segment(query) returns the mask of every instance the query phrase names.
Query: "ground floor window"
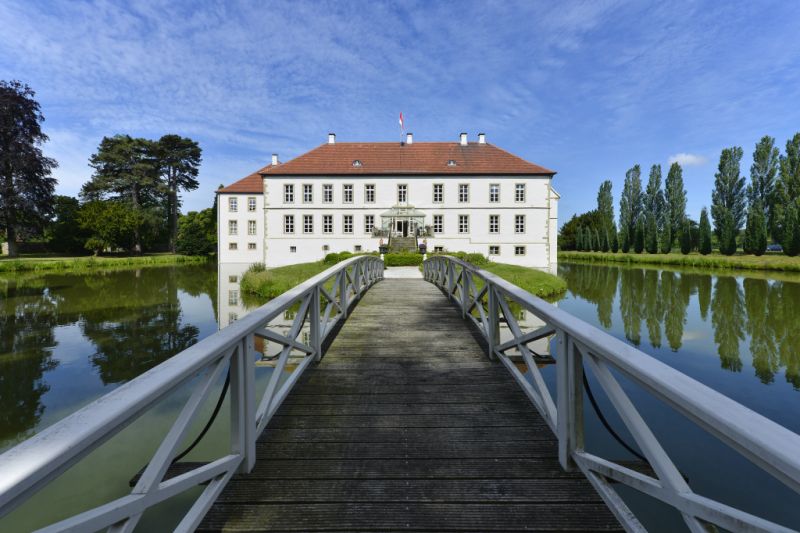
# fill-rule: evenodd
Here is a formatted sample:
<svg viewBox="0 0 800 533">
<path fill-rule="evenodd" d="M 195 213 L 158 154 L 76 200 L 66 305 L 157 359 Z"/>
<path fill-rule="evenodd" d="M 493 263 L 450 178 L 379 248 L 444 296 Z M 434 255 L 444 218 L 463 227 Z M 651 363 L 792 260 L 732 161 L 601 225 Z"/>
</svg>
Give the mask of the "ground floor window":
<svg viewBox="0 0 800 533">
<path fill-rule="evenodd" d="M 496 245 L 490 245 L 488 254 L 491 255 L 500 255 L 500 246 Z"/>
<path fill-rule="evenodd" d="M 238 276 L 236 275 L 230 275 L 229 278 L 229 282 L 232 283 L 237 283 L 238 281 Z"/>
<path fill-rule="evenodd" d="M 294 233 L 294 215 L 284 215 L 284 233 L 290 233 L 288 234 Z"/>
<path fill-rule="evenodd" d="M 322 233 L 329 234 L 333 233 L 333 215 L 323 215 L 322 220 Z"/>
<path fill-rule="evenodd" d="M 251 250 L 256 250 L 257 247 L 256 244 L 257 243 L 251 242 L 249 243 L 248 244 L 248 249 Z"/>
<path fill-rule="evenodd" d="M 290 246 L 290 253 L 296 253 L 297 249 L 297 247 L 295 246 Z"/>
<path fill-rule="evenodd" d="M 354 251 L 357 252 L 362 252 L 362 246 L 360 245 L 355 245 L 354 247 Z"/>
<path fill-rule="evenodd" d="M 353 234 L 353 215 L 343 215 L 343 233 L 348 234 Z"/>
<path fill-rule="evenodd" d="M 365 233 L 372 233 L 374 229 L 374 225 L 375 219 L 374 215 L 365 215 L 364 222 Z"/>
<path fill-rule="evenodd" d="M 462 234 L 469 233 L 469 215 L 458 215 L 458 232 Z"/>
<path fill-rule="evenodd" d="M 442 246 L 434 246 L 434 252 L 440 253 L 444 251 L 444 247 Z"/>
<path fill-rule="evenodd" d="M 324 244 L 322 247 L 323 251 L 328 252 L 330 250 L 330 246 L 328 244 Z"/>
<path fill-rule="evenodd" d="M 518 256 L 522 256 L 526 254 L 526 247 L 524 246 L 515 246 L 515 255 Z"/>
<path fill-rule="evenodd" d="M 229 243 L 229 250 L 237 250 L 238 248 L 238 247 L 237 243 L 233 242 L 231 243 Z"/>
<path fill-rule="evenodd" d="M 443 215 L 433 215 L 433 232 L 436 233 L 443 233 Z"/>
<path fill-rule="evenodd" d="M 313 228 L 313 216 L 311 215 L 304 215 L 303 218 L 303 225 L 304 233 L 313 233 L 314 229 Z"/>
</svg>

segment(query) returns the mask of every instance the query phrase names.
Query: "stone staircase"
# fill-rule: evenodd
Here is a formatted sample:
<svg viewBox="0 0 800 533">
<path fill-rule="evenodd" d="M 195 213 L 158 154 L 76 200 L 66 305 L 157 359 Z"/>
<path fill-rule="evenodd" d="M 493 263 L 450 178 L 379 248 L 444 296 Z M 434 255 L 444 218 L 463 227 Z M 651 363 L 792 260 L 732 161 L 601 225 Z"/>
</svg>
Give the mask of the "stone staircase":
<svg viewBox="0 0 800 533">
<path fill-rule="evenodd" d="M 393 253 L 400 252 L 417 252 L 417 245 L 416 238 L 412 236 L 408 237 L 396 237 L 392 236 L 390 240 L 389 247 L 389 251 Z"/>
</svg>

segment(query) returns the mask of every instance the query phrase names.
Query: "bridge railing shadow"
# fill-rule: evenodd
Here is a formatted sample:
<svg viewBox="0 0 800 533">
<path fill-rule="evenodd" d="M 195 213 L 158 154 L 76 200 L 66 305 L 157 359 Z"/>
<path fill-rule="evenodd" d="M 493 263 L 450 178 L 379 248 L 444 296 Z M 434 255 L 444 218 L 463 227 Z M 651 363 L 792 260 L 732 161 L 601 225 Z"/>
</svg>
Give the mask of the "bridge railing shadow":
<svg viewBox="0 0 800 533">
<path fill-rule="evenodd" d="M 800 493 L 800 436 L 633 347 L 493 274 L 454 257 L 435 256 L 425 261 L 423 271 L 425 279 L 439 287 L 461 311 L 464 318 L 471 321 L 486 344 L 488 356 L 502 362 L 558 439 L 559 462 L 565 470 L 580 469 L 628 531 L 645 531 L 644 527 L 614 486 L 619 484 L 659 501 L 678 511 L 689 530 L 698 532 L 711 530 L 716 526 L 732 531 L 792 531 L 783 526 L 694 492 L 621 384 L 618 375 L 635 384 L 796 492 Z M 584 440 L 584 389 L 586 382 L 584 364 L 588 367 L 638 447 L 644 464 L 637 468 L 587 452 Z M 556 392 L 554 399 L 540 369 L 544 357 L 541 340 L 555 338 Z M 521 327 L 519 308 L 531 313 L 541 321 L 534 327 Z"/>
</svg>

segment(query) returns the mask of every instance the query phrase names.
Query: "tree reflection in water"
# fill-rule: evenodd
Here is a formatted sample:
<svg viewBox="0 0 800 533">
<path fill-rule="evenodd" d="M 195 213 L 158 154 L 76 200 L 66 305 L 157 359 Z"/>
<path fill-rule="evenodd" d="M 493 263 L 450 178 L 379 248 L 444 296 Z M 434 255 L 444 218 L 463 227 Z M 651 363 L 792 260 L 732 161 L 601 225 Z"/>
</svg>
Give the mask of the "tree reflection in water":
<svg viewBox="0 0 800 533">
<path fill-rule="evenodd" d="M 613 309 L 616 299 L 625 338 L 638 347 L 642 342 L 642 321 L 646 329 L 649 345 L 656 349 L 663 348 L 664 336 L 671 351 L 679 352 L 685 341 L 685 331 L 689 309 L 703 322 L 692 326 L 706 332 L 705 341 L 718 353 L 721 368 L 734 372 L 741 372 L 749 349 L 755 376 L 766 385 L 775 381 L 775 375 L 783 370 L 786 380 L 796 389 L 800 390 L 800 303 L 800 280 L 771 280 L 761 272 L 742 277 L 664 270 L 568 263 L 560 265 L 559 274 L 567 281 L 569 293 L 595 305 L 598 324 L 609 330 L 613 329 Z"/>
</svg>

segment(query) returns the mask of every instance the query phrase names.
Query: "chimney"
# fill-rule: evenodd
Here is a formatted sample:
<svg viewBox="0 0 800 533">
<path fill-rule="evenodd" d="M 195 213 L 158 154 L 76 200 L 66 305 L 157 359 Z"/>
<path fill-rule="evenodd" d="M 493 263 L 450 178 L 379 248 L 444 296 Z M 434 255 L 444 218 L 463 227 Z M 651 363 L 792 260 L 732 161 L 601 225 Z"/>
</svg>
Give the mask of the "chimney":
<svg viewBox="0 0 800 533">
<path fill-rule="evenodd" d="M 278 165 L 278 154 L 272 154 L 272 166 L 274 166 Z"/>
<path fill-rule="evenodd" d="M 467 133 L 463 132 L 460 135 L 460 143 L 462 146 L 466 146 L 468 144 L 467 139 Z"/>
<path fill-rule="evenodd" d="M 485 133 L 479 133 L 478 136 L 478 143 L 481 144 L 486 144 L 486 137 Z"/>
<path fill-rule="evenodd" d="M 335 144 L 335 137 L 336 137 L 335 133 L 329 133 L 328 136 L 328 144 Z"/>
<path fill-rule="evenodd" d="M 406 138 L 406 144 L 410 145 L 413 144 L 413 133 L 407 133 Z"/>
</svg>

